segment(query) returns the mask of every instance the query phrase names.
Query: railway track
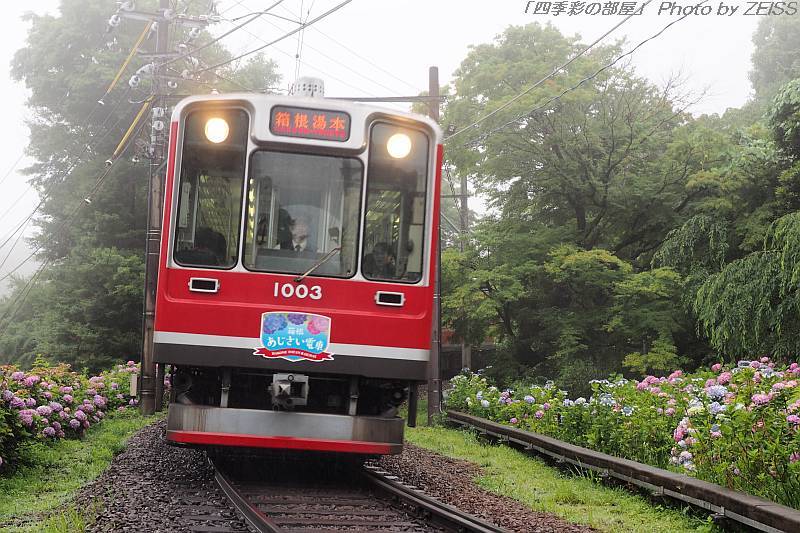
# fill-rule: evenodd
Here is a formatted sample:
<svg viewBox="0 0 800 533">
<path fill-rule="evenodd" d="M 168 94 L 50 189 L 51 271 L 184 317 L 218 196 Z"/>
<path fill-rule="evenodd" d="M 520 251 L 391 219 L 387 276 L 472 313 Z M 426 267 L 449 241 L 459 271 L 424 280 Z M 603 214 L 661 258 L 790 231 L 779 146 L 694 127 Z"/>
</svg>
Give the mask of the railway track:
<svg viewBox="0 0 800 533">
<path fill-rule="evenodd" d="M 568 463 L 580 469 L 596 471 L 604 478 L 612 478 L 650 492 L 653 497 L 674 499 L 708 511 L 720 522 L 734 522 L 766 533 L 800 532 L 800 511 L 754 496 L 736 491 L 695 478 L 570 444 L 547 436 L 529 432 L 456 411 L 447 411 L 447 418 L 453 423 L 476 430 L 497 440 L 543 456 L 558 463 Z"/>
<path fill-rule="evenodd" d="M 330 469 L 320 464 L 285 464 L 275 465 L 276 461 L 264 462 L 253 468 L 242 468 L 241 464 L 231 465 L 219 460 L 214 462 L 215 478 L 220 487 L 251 528 L 260 533 L 316 533 L 326 531 L 355 532 L 379 532 L 394 531 L 417 532 L 461 532 L 494 533 L 507 531 L 431 498 L 415 487 L 403 484 L 397 478 L 373 465 L 354 465 Z"/>
</svg>

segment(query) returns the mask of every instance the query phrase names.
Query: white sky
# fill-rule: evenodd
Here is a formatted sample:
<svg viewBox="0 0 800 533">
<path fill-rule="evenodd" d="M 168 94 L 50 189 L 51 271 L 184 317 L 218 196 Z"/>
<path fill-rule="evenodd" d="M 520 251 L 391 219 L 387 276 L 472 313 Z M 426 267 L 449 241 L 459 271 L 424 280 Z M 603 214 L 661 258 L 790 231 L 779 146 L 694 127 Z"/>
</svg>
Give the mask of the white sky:
<svg viewBox="0 0 800 533">
<path fill-rule="evenodd" d="M 527 0 L 407 0 L 399 3 L 382 0 L 356 0 L 304 32 L 300 74 L 324 78 L 327 96 L 392 96 L 414 94 L 428 88 L 428 65 L 438 65 L 442 84 L 446 83 L 467 53 L 469 45 L 489 42 L 509 25 L 551 21 L 565 34 L 579 33 L 587 44 L 615 25 L 623 17 L 594 15 L 548 17 L 524 13 Z M 743 16 L 747 1 L 726 0 L 726 4 L 739 6 L 739 12 L 731 17 L 692 15 L 670 27 L 660 37 L 643 45 L 631 58 L 638 72 L 657 84 L 679 71 L 693 93 L 707 92 L 707 96 L 691 110 L 696 114 L 718 112 L 744 104 L 751 91 L 747 76 L 752 51 L 751 36 L 761 16 Z M 0 132 L 0 179 L 13 167 L 27 143 L 25 90 L 7 77 L 0 77 L 0 91 L 4 104 L 4 127 Z M 0 24 L 0 65 L 6 69 L 15 51 L 24 45 L 27 26 L 20 18 L 25 11 L 56 13 L 58 0 L 33 0 L 22 4 L 4 3 L 4 15 Z M 12 171 L 0 185 L 0 242 L 31 211 L 37 200 L 35 193 L 27 190 L 24 176 Z M 276 17 L 263 16 L 223 41 L 236 54 L 254 48 L 296 26 Z M 678 16 L 658 13 L 661 0 L 653 0 L 642 16 L 633 17 L 608 38 L 627 38 L 626 50 L 655 33 Z M 284 88 L 294 79 L 297 38 L 292 37 L 264 51 L 279 62 Z M 340 0 L 286 0 L 272 13 L 294 18 L 310 9 L 311 19 L 338 4 Z M 220 0 L 217 9 L 228 20 L 267 7 L 273 0 Z M 0 277 L 19 263 L 29 252 L 20 243 L 0 271 Z M 231 29 L 232 23 L 223 22 L 211 29 L 218 34 Z M 0 250 L 0 263 L 8 252 L 8 245 Z M 720 0 L 708 0 L 715 13 Z M 109 17 L 115 9 L 115 3 L 109 0 Z M 675 2 L 687 6 L 695 2 Z M 31 272 L 31 264 L 21 272 Z"/>
</svg>

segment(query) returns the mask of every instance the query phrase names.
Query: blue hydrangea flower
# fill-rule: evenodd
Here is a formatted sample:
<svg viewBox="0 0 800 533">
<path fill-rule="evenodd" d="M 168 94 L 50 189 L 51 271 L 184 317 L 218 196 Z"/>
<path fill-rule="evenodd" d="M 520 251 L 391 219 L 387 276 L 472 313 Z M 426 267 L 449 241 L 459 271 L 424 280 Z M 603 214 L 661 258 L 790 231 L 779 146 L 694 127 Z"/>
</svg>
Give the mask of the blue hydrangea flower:
<svg viewBox="0 0 800 533">
<path fill-rule="evenodd" d="M 287 326 L 287 321 L 283 314 L 277 315 L 270 315 L 264 320 L 263 327 L 263 332 L 269 334 L 275 333 L 277 331 L 283 329 Z"/>
</svg>

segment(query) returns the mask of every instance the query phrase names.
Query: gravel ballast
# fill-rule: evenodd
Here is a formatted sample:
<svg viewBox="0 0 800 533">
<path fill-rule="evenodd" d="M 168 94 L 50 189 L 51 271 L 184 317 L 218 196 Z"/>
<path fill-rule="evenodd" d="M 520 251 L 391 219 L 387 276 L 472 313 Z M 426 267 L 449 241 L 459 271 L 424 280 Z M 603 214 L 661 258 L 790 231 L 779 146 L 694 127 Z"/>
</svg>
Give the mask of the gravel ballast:
<svg viewBox="0 0 800 533">
<path fill-rule="evenodd" d="M 204 452 L 167 445 L 163 440 L 166 422 L 162 421 L 143 428 L 129 440 L 126 450 L 114 459 L 110 467 L 98 478 L 82 490 L 78 498 L 78 507 L 96 511 L 97 520 L 87 528 L 86 532 L 151 532 L 156 533 L 202 531 L 248 531 L 247 527 L 230 508 L 226 498 L 215 483 L 212 470 Z M 202 519 L 208 515 L 212 519 Z"/>
<path fill-rule="evenodd" d="M 144 428 L 130 439 L 125 452 L 116 457 L 109 468 L 97 479 L 82 489 L 77 498 L 77 507 L 97 516 L 96 521 L 87 528 L 87 532 L 135 532 L 248 531 L 247 526 L 233 510 L 215 483 L 212 470 L 204 452 L 167 445 L 164 441 L 165 422 L 161 421 Z M 407 445 L 402 455 L 384 457 L 379 461 L 382 467 L 396 475 L 404 482 L 417 486 L 433 497 L 510 530 L 529 533 L 595 531 L 590 527 L 571 524 L 551 514 L 533 511 L 515 500 L 485 491 L 476 485 L 472 479 L 481 474 L 481 468 L 468 462 L 451 459 L 412 445 Z"/>
<path fill-rule="evenodd" d="M 468 462 L 449 458 L 436 453 L 407 443 L 401 455 L 383 457 L 380 463 L 382 467 L 398 476 L 403 482 L 415 485 L 431 496 L 471 514 L 510 530 L 522 533 L 540 533 L 559 532 L 572 533 L 597 531 L 591 527 L 569 523 L 552 514 L 534 511 L 515 500 L 486 491 L 475 484 L 473 480 L 482 474 L 480 467 Z"/>
</svg>

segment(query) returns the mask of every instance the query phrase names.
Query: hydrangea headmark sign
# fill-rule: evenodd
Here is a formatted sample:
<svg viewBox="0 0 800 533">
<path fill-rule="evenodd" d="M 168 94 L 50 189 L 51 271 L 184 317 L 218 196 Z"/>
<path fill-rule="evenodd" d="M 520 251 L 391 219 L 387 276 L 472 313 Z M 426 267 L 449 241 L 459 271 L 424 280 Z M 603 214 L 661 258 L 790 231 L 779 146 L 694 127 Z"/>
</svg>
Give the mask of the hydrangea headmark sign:
<svg viewBox="0 0 800 533">
<path fill-rule="evenodd" d="M 326 351 L 328 347 L 331 325 L 331 319 L 326 316 L 308 313 L 267 312 L 262 314 L 260 338 L 263 346 L 254 350 L 254 355 L 259 355 L 267 359 L 281 358 L 292 362 L 303 361 L 311 361 L 316 362 L 333 360 L 333 354 Z"/>
</svg>

